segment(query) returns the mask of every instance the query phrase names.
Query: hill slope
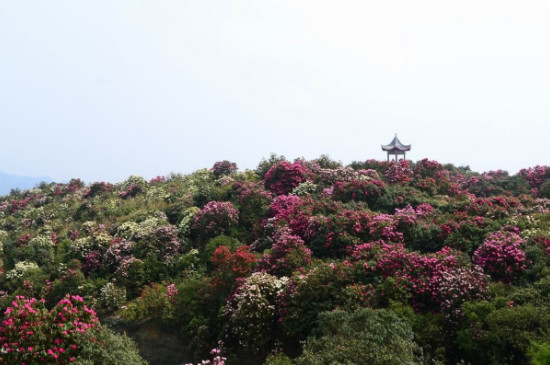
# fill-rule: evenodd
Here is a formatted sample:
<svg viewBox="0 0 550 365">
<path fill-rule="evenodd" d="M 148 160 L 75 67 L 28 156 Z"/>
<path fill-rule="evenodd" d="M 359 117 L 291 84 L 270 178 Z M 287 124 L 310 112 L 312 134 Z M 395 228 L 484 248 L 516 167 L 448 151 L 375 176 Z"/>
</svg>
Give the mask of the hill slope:
<svg viewBox="0 0 550 365">
<path fill-rule="evenodd" d="M 160 177 L 147 181 L 134 175 L 118 185 L 101 182 L 86 185 L 76 178 L 67 184 L 44 184 L 39 188 L 0 198 L 0 241 L 3 254 L 0 272 L 0 313 L 17 313 L 12 302 L 16 296 L 42 298 L 49 309 L 71 293 L 111 321 L 152 336 L 151 323 L 176 337 L 167 342 L 180 344 L 181 352 L 157 348 L 164 355 L 162 364 L 179 364 L 207 357 L 212 348 L 223 352 L 228 364 L 320 364 L 324 363 L 385 364 L 527 363 L 530 353 L 537 357 L 550 349 L 550 167 L 530 167 L 513 176 L 503 171 L 478 173 L 429 160 L 392 162 L 368 160 L 343 166 L 324 157 L 311 161 L 287 161 L 281 156 L 262 161 L 256 170 L 238 171 L 236 165 L 225 160 L 188 175 Z M 159 358 L 150 347 L 141 351 L 150 359 Z M 0 338 L 7 330 L 0 326 Z"/>
</svg>

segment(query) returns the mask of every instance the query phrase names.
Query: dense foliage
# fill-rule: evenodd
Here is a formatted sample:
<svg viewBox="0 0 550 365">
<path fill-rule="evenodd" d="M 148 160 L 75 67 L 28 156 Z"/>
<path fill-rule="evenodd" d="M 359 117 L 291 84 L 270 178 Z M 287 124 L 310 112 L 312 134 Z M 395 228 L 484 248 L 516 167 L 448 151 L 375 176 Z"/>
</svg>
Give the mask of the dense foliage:
<svg viewBox="0 0 550 365">
<path fill-rule="evenodd" d="M 550 167 L 538 166 L 527 168 L 512 176 L 503 170 L 480 173 L 430 160 L 392 162 L 369 160 L 344 166 L 322 155 L 318 160 L 289 162 L 282 156 L 273 155 L 254 170 L 238 171 L 236 164 L 225 160 L 188 175 L 159 176 L 149 181 L 133 176 L 118 184 L 98 182 L 87 185 L 76 178 L 65 184 L 43 183 L 33 189 L 0 197 L 0 309 L 3 316 L 0 331 L 0 363 L 141 364 L 142 360 L 134 343 L 101 324 L 98 318 L 109 317 L 134 326 L 153 322 L 178 335 L 177 342 L 187 349 L 188 357 L 175 359 L 173 364 L 194 363 L 269 365 L 310 364 L 547 364 L 550 345 Z"/>
</svg>

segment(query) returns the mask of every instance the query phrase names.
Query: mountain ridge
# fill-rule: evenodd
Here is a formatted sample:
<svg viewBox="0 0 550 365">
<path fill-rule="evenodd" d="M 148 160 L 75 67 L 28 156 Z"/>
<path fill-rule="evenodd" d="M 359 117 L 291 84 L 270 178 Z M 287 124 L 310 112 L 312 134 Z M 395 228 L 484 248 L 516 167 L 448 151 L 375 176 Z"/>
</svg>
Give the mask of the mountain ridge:
<svg viewBox="0 0 550 365">
<path fill-rule="evenodd" d="M 9 174 L 0 170 L 0 195 L 5 195 L 9 194 L 12 189 L 21 189 L 19 190 L 31 189 L 41 182 L 45 181 L 49 183 L 53 181 L 50 177 L 46 176 L 39 177 L 35 177 L 16 175 Z"/>
</svg>

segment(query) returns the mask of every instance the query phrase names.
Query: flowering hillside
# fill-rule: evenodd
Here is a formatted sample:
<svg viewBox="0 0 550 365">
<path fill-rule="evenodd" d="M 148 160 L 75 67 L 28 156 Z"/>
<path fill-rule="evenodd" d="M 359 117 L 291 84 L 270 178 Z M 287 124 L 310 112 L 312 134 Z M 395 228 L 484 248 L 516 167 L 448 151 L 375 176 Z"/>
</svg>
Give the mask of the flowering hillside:
<svg viewBox="0 0 550 365">
<path fill-rule="evenodd" d="M 316 160 L 287 161 L 283 156 L 274 156 L 259 163 L 257 170 L 238 171 L 236 164 L 225 160 L 188 175 L 160 176 L 149 181 L 135 175 L 118 184 L 99 182 L 87 185 L 75 178 L 67 184 L 45 183 L 31 190 L 0 197 L 0 308 L 3 318 L 0 328 L 0 364 L 145 364 L 135 343 L 101 323 L 102 318 L 114 318 L 130 326 L 153 323 L 174 334 L 187 355 L 171 360 L 174 365 L 195 363 L 260 365 L 311 364 L 546 364 L 550 355 L 550 167 L 538 166 L 523 169 L 513 177 L 503 170 L 480 173 L 430 160 L 392 162 L 369 160 L 344 166 L 323 156 Z"/>
</svg>

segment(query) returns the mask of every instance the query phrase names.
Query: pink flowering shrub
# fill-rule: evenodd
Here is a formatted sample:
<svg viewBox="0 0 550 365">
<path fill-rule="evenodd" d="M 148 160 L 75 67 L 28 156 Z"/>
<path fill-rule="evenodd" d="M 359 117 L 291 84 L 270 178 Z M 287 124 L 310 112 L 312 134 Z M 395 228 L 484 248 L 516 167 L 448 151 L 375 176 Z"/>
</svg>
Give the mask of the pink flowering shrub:
<svg viewBox="0 0 550 365">
<path fill-rule="evenodd" d="M 384 194 L 384 190 L 385 184 L 379 180 L 352 180 L 350 181 L 339 181 L 334 184 L 332 194 L 333 199 L 339 200 L 346 202 L 351 200 L 364 201 L 371 204 L 378 198 Z"/>
<path fill-rule="evenodd" d="M 278 195 L 287 194 L 291 192 L 297 186 L 306 181 L 311 181 L 313 177 L 311 171 L 300 162 L 291 163 L 287 161 L 280 161 L 269 169 L 265 175 L 263 180 L 266 188 L 267 189 Z"/>
<path fill-rule="evenodd" d="M 425 159 L 416 162 L 413 172 L 414 172 L 415 178 L 425 178 L 427 177 L 438 178 L 440 174 L 444 169 L 442 165 L 439 162 L 425 158 Z"/>
<path fill-rule="evenodd" d="M 371 222 L 369 222 L 369 232 L 373 240 L 381 239 L 390 242 L 403 242 L 403 232 L 398 231 L 397 227 L 399 222 L 394 216 L 386 214 L 379 214 L 374 216 L 373 215 Z M 401 217 L 403 220 L 403 216 L 407 213 L 403 213 Z M 408 216 L 407 219 L 411 219 Z"/>
<path fill-rule="evenodd" d="M 281 226 L 288 226 L 294 234 L 298 235 L 304 239 L 308 239 L 314 207 L 312 199 L 307 197 L 300 197 L 293 195 L 280 195 L 273 200 L 269 208 L 269 215 L 274 218 L 274 222 Z"/>
<path fill-rule="evenodd" d="M 151 179 L 150 178 L 149 184 L 155 184 L 162 183 L 166 181 L 166 177 L 160 175 L 155 177 Z"/>
<path fill-rule="evenodd" d="M 450 176 L 449 171 L 445 170 L 443 166 L 436 161 L 432 161 L 427 159 L 423 159 L 415 164 L 414 171 L 414 181 L 413 185 L 420 190 L 433 194 L 448 192 L 450 185 Z"/>
<path fill-rule="evenodd" d="M 410 298 L 415 309 L 419 311 L 429 310 L 440 311 L 448 311 L 459 308 L 464 301 L 485 298 L 487 278 L 478 267 L 470 267 L 461 253 L 445 247 L 435 254 L 425 255 L 407 251 L 402 244 L 389 244 L 379 241 L 356 246 L 351 256 L 354 262 L 362 266 L 366 274 L 371 277 L 392 278 L 395 282 L 396 288 L 401 288 Z"/>
<path fill-rule="evenodd" d="M 239 216 L 238 210 L 229 202 L 209 201 L 202 209 L 196 213 L 192 228 L 199 237 L 204 241 L 210 238 L 229 232 L 229 230 L 238 224 Z"/>
<path fill-rule="evenodd" d="M 487 216 L 493 218 L 500 218 L 509 216 L 516 210 L 521 208 L 522 206 L 519 200 L 514 197 L 494 196 L 487 198 L 474 198 L 474 201 L 467 206 L 467 210 L 470 215 Z"/>
<path fill-rule="evenodd" d="M 531 239 L 532 243 L 540 247 L 543 251 L 546 256 L 550 256 L 550 238 L 542 236 L 536 236 L 538 237 L 534 237 Z"/>
<path fill-rule="evenodd" d="M 65 196 L 73 193 L 84 187 L 84 185 L 85 185 L 83 181 L 77 178 L 78 179 L 71 179 L 69 183 L 67 184 L 57 184 L 54 189 L 54 195 L 59 196 Z"/>
<path fill-rule="evenodd" d="M 47 310 L 44 305 L 44 300 L 38 300 L 34 298 L 17 297 L 5 311 L 3 323 L 0 327 L 0 341 L 2 348 L 0 358 L 7 364 L 36 364 L 40 363 L 61 364 L 68 364 L 74 362 L 77 358 L 84 342 L 95 341 L 95 335 L 94 331 L 100 324 L 95 312 L 84 304 L 81 297 L 68 295 L 50 310 Z"/>
<path fill-rule="evenodd" d="M 88 253 L 84 259 L 84 262 L 82 266 L 82 271 L 87 274 L 89 275 L 91 274 L 99 271 L 101 267 L 101 252 L 98 250 L 93 250 L 89 253 Z"/>
<path fill-rule="evenodd" d="M 478 264 L 495 280 L 506 282 L 511 282 L 523 272 L 526 266 L 526 258 L 524 248 L 526 241 L 520 237 L 517 232 L 498 231 L 490 234 L 480 247 L 475 251 L 472 259 L 474 263 Z"/>
<path fill-rule="evenodd" d="M 418 215 L 416 210 L 414 209 L 409 205 L 408 206 L 402 209 L 400 209 L 396 208 L 395 212 L 394 217 L 397 221 L 399 226 L 409 226 L 414 225 L 417 223 Z M 424 205 L 421 209 L 425 208 L 425 206 Z"/>
<path fill-rule="evenodd" d="M 103 182 L 96 182 L 91 185 L 89 189 L 84 195 L 84 197 L 89 198 L 91 198 L 101 194 L 102 193 L 111 191 L 113 187 L 113 185 L 109 183 Z"/>
<path fill-rule="evenodd" d="M 145 277 L 145 265 L 143 261 L 132 256 L 128 257 L 130 258 L 126 258 L 121 261 L 115 273 L 115 277 L 117 281 L 117 283 L 125 287 L 128 291 L 129 296 L 133 297 L 138 294 L 140 290 L 144 283 Z"/>
<path fill-rule="evenodd" d="M 348 251 L 352 247 L 370 239 L 370 226 L 372 219 L 372 215 L 369 211 L 357 210 L 350 210 L 344 209 L 337 213 L 330 216 L 322 222 L 322 230 L 326 233 L 322 236 L 319 236 L 311 246 L 316 255 L 321 257 L 328 256 L 340 256 Z"/>
<path fill-rule="evenodd" d="M 393 162 L 388 168 L 385 173 L 385 175 L 389 182 L 393 184 L 406 184 L 413 179 L 413 172 L 408 161 L 406 160 L 401 160 L 398 162 Z"/>
<path fill-rule="evenodd" d="M 289 228 L 284 228 L 275 233 L 273 245 L 269 253 L 265 253 L 260 260 L 260 269 L 264 270 L 274 275 L 281 276 L 287 276 L 291 275 L 293 271 L 300 267 L 308 265 L 311 261 L 311 250 L 304 245 L 304 241 L 299 237 L 292 234 Z"/>
<path fill-rule="evenodd" d="M 103 255 L 102 262 L 103 267 L 109 271 L 115 271 L 118 267 L 121 262 L 128 259 L 132 256 L 132 252 L 134 243 L 128 240 L 118 237 L 113 239 Z"/>
<path fill-rule="evenodd" d="M 550 167 L 537 165 L 538 166 L 527 168 L 521 169 L 518 174 L 523 177 L 527 180 L 531 187 L 535 188 L 539 188 L 544 181 L 550 177 Z"/>
<path fill-rule="evenodd" d="M 220 178 L 220 177 L 225 175 L 229 175 L 234 172 L 237 171 L 237 164 L 226 160 L 223 161 L 219 161 L 215 163 L 211 169 L 211 170 L 216 178 Z"/>
</svg>

